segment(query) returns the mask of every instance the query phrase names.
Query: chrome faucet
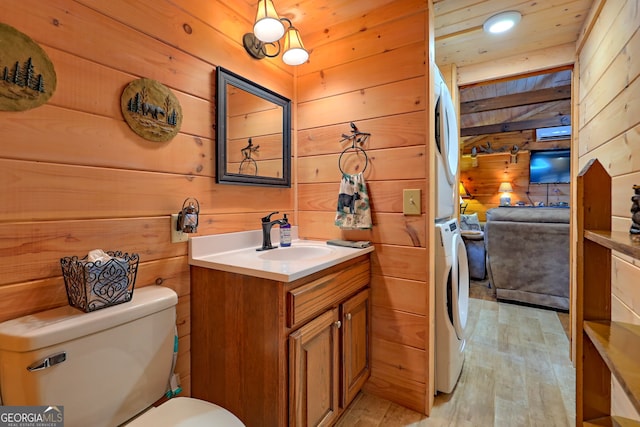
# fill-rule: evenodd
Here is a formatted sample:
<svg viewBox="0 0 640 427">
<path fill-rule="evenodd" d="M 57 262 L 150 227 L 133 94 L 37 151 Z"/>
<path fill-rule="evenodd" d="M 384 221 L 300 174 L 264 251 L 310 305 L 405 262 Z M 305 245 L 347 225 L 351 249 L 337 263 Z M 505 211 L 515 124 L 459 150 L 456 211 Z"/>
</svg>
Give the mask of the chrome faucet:
<svg viewBox="0 0 640 427">
<path fill-rule="evenodd" d="M 277 246 L 273 246 L 271 242 L 271 230 L 274 224 L 283 225 L 287 223 L 283 219 L 271 220 L 271 216 L 280 213 L 276 211 L 271 213 L 265 217 L 264 216 L 261 220 L 263 239 L 262 247 L 255 250 L 261 251 L 278 248 Z"/>
</svg>

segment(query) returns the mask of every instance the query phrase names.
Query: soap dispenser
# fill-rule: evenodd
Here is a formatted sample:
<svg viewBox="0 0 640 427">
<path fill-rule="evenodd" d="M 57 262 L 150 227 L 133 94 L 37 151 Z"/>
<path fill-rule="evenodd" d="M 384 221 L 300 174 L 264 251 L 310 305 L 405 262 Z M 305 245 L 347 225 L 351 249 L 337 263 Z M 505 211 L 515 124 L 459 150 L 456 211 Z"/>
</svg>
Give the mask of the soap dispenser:
<svg viewBox="0 0 640 427">
<path fill-rule="evenodd" d="M 280 247 L 287 247 L 291 246 L 291 225 L 287 218 L 287 214 L 284 214 L 283 222 L 285 223 L 280 225 L 279 229 L 280 235 Z"/>
</svg>

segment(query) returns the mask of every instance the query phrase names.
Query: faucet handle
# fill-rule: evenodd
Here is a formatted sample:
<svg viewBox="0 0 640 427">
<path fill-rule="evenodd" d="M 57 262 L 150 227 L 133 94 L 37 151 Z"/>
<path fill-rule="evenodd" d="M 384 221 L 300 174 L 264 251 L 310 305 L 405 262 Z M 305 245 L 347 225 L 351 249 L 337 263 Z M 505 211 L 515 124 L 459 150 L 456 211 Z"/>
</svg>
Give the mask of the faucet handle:
<svg viewBox="0 0 640 427">
<path fill-rule="evenodd" d="M 265 217 L 262 218 L 262 222 L 264 223 L 272 221 L 271 220 L 271 216 L 280 212 L 276 211 L 271 213 Z"/>
</svg>

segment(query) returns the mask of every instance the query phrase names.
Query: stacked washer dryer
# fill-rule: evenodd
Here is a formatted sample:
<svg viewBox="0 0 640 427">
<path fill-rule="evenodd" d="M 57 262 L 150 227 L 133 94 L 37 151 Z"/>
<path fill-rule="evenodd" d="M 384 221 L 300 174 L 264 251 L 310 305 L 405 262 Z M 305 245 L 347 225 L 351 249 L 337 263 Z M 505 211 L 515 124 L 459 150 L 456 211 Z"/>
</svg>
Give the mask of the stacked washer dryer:
<svg viewBox="0 0 640 427">
<path fill-rule="evenodd" d="M 458 128 L 455 110 L 450 92 L 439 70 L 435 67 L 435 120 L 436 186 L 436 219 L 435 230 L 436 234 L 435 273 L 436 298 L 435 305 L 435 326 L 436 330 L 435 345 L 435 390 L 447 393 L 452 393 L 461 373 L 464 361 L 465 335 L 468 308 L 469 286 L 468 262 L 464 243 L 461 237 L 456 214 L 456 191 L 458 179 L 459 151 Z"/>
</svg>

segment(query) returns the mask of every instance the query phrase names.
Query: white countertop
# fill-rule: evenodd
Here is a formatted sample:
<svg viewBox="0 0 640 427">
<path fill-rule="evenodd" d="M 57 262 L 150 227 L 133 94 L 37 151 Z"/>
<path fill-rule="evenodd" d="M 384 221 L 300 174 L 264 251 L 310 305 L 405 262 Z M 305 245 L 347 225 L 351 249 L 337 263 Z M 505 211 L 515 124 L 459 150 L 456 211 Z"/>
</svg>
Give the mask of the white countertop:
<svg viewBox="0 0 640 427">
<path fill-rule="evenodd" d="M 260 230 L 195 237 L 189 239 L 189 264 L 197 266 L 285 282 L 290 282 L 373 251 L 373 246 L 361 249 L 329 245 L 324 241 L 299 239 L 297 226 L 293 226 L 291 232 L 292 240 L 291 247 L 281 247 L 265 251 L 256 251 L 262 244 L 262 231 Z M 279 244 L 278 227 L 273 227 L 271 237 L 274 246 Z M 301 254 L 302 259 L 291 259 Z"/>
</svg>

